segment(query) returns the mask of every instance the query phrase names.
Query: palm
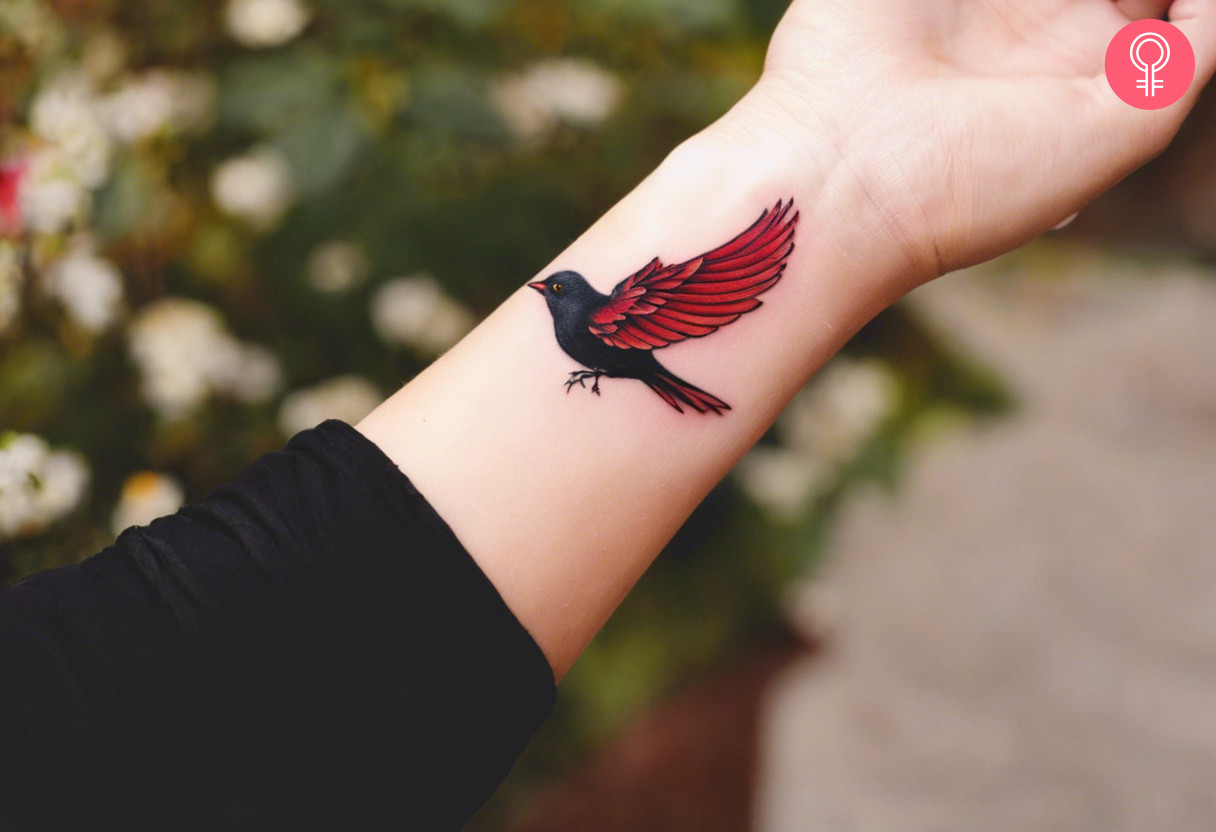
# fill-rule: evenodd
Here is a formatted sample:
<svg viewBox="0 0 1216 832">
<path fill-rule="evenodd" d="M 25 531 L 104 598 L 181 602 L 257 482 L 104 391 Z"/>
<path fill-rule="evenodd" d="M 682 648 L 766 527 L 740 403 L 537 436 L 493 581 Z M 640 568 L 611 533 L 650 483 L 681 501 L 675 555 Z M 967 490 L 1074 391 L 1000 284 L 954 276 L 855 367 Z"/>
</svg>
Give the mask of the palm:
<svg viewBox="0 0 1216 832">
<path fill-rule="evenodd" d="M 962 72 L 1013 76 L 1050 74 L 1061 77 L 1092 76 L 1101 71 L 1104 52 L 1109 39 L 1130 20 L 1109 0 L 1040 0 L 1036 2 L 1016 2 L 998 0 L 987 3 L 951 3 L 954 18 L 960 23 L 944 21 L 943 8 L 924 3 L 919 8 L 926 19 L 926 26 L 936 28 L 942 35 L 954 28 L 963 36 L 952 40 L 948 60 Z"/>
<path fill-rule="evenodd" d="M 1161 0 L 855 0 L 796 0 L 773 37 L 765 75 L 801 103 L 806 118 L 828 133 L 841 156 L 865 181 L 865 189 L 892 220 L 893 231 L 915 260 L 919 279 L 1005 251 L 1054 226 L 1164 147 L 1179 126 L 1195 95 L 1160 112 L 1141 112 L 1116 100 L 1103 79 L 1104 52 L 1112 36 L 1135 16 L 1162 13 L 1170 4 Z M 1212 0 L 1177 0 L 1170 10 L 1173 21 L 1186 20 L 1194 27 L 1189 36 L 1211 38 Z"/>
</svg>

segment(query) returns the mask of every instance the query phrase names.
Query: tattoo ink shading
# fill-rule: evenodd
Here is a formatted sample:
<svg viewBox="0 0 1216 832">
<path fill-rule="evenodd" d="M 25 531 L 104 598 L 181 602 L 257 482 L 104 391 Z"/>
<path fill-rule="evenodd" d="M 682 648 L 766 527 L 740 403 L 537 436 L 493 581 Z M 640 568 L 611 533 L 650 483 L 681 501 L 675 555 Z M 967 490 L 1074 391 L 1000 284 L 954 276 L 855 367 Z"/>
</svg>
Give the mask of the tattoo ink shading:
<svg viewBox="0 0 1216 832">
<path fill-rule="evenodd" d="M 720 414 L 732 408 L 720 399 L 672 374 L 655 359 L 654 351 L 684 339 L 704 337 L 762 305 L 756 297 L 779 282 L 794 246 L 794 236 L 799 217 L 791 200 L 764 211 L 750 227 L 720 247 L 677 265 L 665 265 L 657 258 L 616 286 L 610 296 L 599 293 L 578 272 L 562 271 L 528 285 L 543 295 L 553 318 L 557 343 L 570 357 L 588 369 L 573 371 L 565 383 L 567 394 L 576 383 L 585 388 L 587 379 L 593 379 L 591 391 L 599 396 L 599 378 L 630 378 L 642 381 L 678 412 L 684 413 L 681 403 L 698 412 Z"/>
</svg>

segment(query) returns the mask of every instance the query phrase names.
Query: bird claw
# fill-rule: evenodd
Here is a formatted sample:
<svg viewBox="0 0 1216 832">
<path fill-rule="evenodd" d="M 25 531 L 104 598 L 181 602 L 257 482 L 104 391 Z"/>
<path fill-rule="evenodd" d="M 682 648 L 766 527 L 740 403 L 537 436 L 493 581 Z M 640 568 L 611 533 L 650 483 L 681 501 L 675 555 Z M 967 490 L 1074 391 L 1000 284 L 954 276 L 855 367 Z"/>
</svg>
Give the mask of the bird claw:
<svg viewBox="0 0 1216 832">
<path fill-rule="evenodd" d="M 565 383 L 567 395 L 575 384 L 577 384 L 584 389 L 587 389 L 585 381 L 589 378 L 593 378 L 593 384 L 590 391 L 597 395 L 600 395 L 599 383 L 600 374 L 590 371 L 576 371 L 571 373 L 569 378 Z"/>
<path fill-rule="evenodd" d="M 577 383 L 586 390 L 585 380 L 588 376 L 593 374 L 583 371 L 571 372 L 569 379 L 565 383 L 567 395 L 569 393 L 573 386 Z"/>
</svg>

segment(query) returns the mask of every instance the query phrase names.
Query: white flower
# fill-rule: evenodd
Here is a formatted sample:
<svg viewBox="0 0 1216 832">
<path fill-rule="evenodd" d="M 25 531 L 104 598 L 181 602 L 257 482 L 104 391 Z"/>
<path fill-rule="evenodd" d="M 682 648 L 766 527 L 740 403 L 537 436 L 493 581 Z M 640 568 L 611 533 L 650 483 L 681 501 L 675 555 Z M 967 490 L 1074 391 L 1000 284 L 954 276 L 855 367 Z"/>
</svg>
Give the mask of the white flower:
<svg viewBox="0 0 1216 832">
<path fill-rule="evenodd" d="M 371 317 L 374 329 L 385 342 L 406 345 L 426 354 L 438 355 L 459 341 L 474 325 L 473 315 L 464 306 L 444 293 L 437 281 L 429 275 L 417 275 L 390 280 L 376 292 L 371 303 Z"/>
<path fill-rule="evenodd" d="M 49 452 L 46 442 L 40 437 L 29 434 L 8 433 L 0 434 L 0 494 L 27 485 L 30 475 L 39 468 Z"/>
<path fill-rule="evenodd" d="M 227 213 L 241 218 L 257 228 L 265 230 L 273 227 L 290 206 L 293 195 L 291 172 L 286 161 L 278 152 L 268 148 L 258 148 L 247 154 L 226 160 L 217 167 L 211 178 L 211 193 L 217 205 Z"/>
<path fill-rule="evenodd" d="M 152 72 L 139 79 L 127 79 L 119 89 L 105 97 L 98 105 L 109 133 L 122 142 L 131 143 L 150 137 L 165 130 L 170 123 L 173 110 L 174 91 L 165 74 Z"/>
<path fill-rule="evenodd" d="M 157 518 L 176 512 L 184 504 L 184 492 L 175 479 L 167 475 L 149 471 L 141 471 L 127 478 L 123 485 L 119 502 L 112 515 L 111 528 L 116 536 L 129 527 L 147 525 Z"/>
<path fill-rule="evenodd" d="M 82 77 L 74 75 L 64 75 L 40 91 L 33 101 L 30 112 L 30 126 L 33 132 L 54 146 L 59 162 L 70 176 L 87 188 L 96 188 L 104 182 L 108 174 L 111 156 L 111 144 L 98 119 L 91 85 Z"/>
<path fill-rule="evenodd" d="M 170 133 L 194 129 L 205 125 L 210 119 L 215 97 L 214 83 L 208 78 L 181 71 L 158 69 L 125 80 L 121 87 L 100 101 L 97 106 L 103 122 L 112 136 L 125 143 L 135 143 L 163 133 Z"/>
<path fill-rule="evenodd" d="M 504 77 L 491 86 L 491 98 L 505 122 L 518 137 L 527 140 L 543 137 L 562 120 L 582 126 L 594 126 L 609 117 L 619 104 L 623 90 L 620 79 L 590 61 L 571 59 L 554 59 L 536 63 L 524 71 Z"/>
<path fill-rule="evenodd" d="M 129 352 L 140 371 L 142 393 L 147 403 L 165 419 L 179 418 L 202 404 L 212 395 L 227 395 L 247 403 L 262 402 L 274 395 L 281 383 L 281 372 L 277 358 L 264 348 L 240 342 L 226 330 L 220 314 L 213 308 L 198 301 L 170 297 L 161 299 L 140 309 L 128 331 Z"/>
<path fill-rule="evenodd" d="M 35 511 L 48 524 L 69 513 L 81 503 L 89 482 L 89 471 L 82 457 L 72 452 L 58 451 L 49 453 L 45 459 L 38 477 L 39 485 L 34 502 Z"/>
<path fill-rule="evenodd" d="M 293 392 L 284 399 L 278 414 L 278 424 L 283 434 L 289 436 L 313 427 L 328 419 L 338 419 L 353 425 L 378 406 L 383 397 L 378 388 L 366 379 L 352 374 L 329 379 L 313 386 Z"/>
<path fill-rule="evenodd" d="M 790 446 L 812 456 L 836 463 L 850 460 L 893 413 L 898 402 L 899 386 L 896 376 L 885 364 L 876 360 L 857 361 L 846 357 L 838 357 L 819 373 L 808 387 L 798 393 L 777 423 L 778 433 Z"/>
<path fill-rule="evenodd" d="M 296 0 L 229 0 L 225 15 L 226 28 L 233 39 L 245 46 L 255 48 L 281 45 L 297 36 L 307 24 L 310 12 Z"/>
<path fill-rule="evenodd" d="M 98 256 L 86 244 L 77 246 L 66 255 L 53 262 L 44 274 L 44 286 L 48 294 L 60 302 L 74 322 L 84 329 L 94 333 L 99 333 L 109 328 L 119 315 L 123 300 L 123 286 L 121 273 L 112 263 Z"/>
<path fill-rule="evenodd" d="M 217 342 L 223 342 L 225 334 L 220 314 L 202 302 L 173 298 L 165 298 L 141 308 L 128 330 L 130 352 L 141 373 L 143 396 L 153 408 L 166 417 L 178 416 L 200 405 L 210 393 L 210 365 Z"/>
<path fill-rule="evenodd" d="M 366 256 L 358 246 L 341 240 L 333 240 L 318 246 L 310 255 L 307 266 L 307 275 L 312 286 L 319 291 L 329 293 L 345 292 L 361 284 L 367 276 L 369 266 Z"/>
<path fill-rule="evenodd" d="M 736 466 L 733 475 L 745 493 L 760 507 L 777 519 L 786 522 L 796 520 L 814 497 L 831 481 L 834 468 L 822 460 L 789 449 L 762 446 L 752 449 Z"/>
<path fill-rule="evenodd" d="M 87 465 L 79 455 L 69 451 L 52 451 L 42 438 L 28 434 L 7 434 L 0 437 L 0 541 L 37 534 L 78 507 L 87 491 L 89 476 Z"/>
<path fill-rule="evenodd" d="M 15 245 L 11 241 L 0 240 L 0 335 L 10 326 L 20 312 L 21 294 L 24 278 L 19 254 Z"/>
<path fill-rule="evenodd" d="M 279 360 L 275 354 L 264 347 L 254 344 L 243 344 L 229 337 L 227 341 L 217 346 L 217 354 L 221 359 L 214 362 L 211 386 L 215 392 L 225 394 L 245 404 L 257 404 L 269 400 L 282 387 L 282 370 Z"/>
<path fill-rule="evenodd" d="M 18 194 L 19 211 L 23 224 L 35 233 L 53 234 L 66 230 L 78 219 L 83 218 L 91 203 L 90 194 L 70 164 L 55 145 L 48 144 L 39 148 L 32 154 Z"/>
</svg>

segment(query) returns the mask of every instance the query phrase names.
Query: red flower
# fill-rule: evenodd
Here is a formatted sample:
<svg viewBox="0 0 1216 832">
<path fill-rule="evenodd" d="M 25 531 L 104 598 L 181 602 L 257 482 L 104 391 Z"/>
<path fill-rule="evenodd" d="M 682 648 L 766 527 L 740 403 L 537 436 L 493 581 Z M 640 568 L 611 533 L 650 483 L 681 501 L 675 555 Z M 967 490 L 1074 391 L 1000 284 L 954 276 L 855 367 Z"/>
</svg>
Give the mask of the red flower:
<svg viewBox="0 0 1216 832">
<path fill-rule="evenodd" d="M 22 180 L 27 170 L 27 162 L 23 159 L 11 159 L 0 163 L 0 236 L 16 236 L 22 231 L 22 224 L 19 203 L 19 193 Z"/>
</svg>

